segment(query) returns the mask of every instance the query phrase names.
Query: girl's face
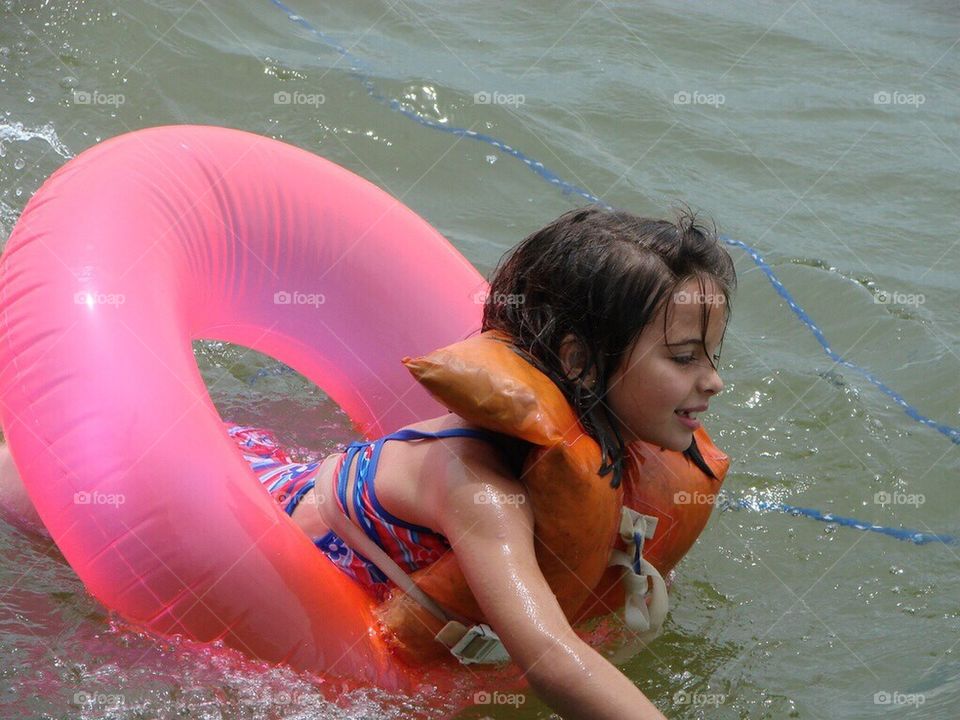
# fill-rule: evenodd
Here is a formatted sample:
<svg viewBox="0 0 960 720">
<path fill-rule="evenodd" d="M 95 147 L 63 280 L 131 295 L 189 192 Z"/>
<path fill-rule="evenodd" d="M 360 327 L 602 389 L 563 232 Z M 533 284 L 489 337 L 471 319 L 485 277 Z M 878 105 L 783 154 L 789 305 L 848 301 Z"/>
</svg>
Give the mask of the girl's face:
<svg viewBox="0 0 960 720">
<path fill-rule="evenodd" d="M 701 426 L 696 417 L 706 411 L 711 398 L 723 389 L 723 383 L 710 361 L 717 353 L 726 325 L 725 297 L 714 285 L 708 282 L 703 290 L 695 279 L 681 286 L 642 332 L 626 355 L 623 363 L 611 376 L 606 400 L 625 442 L 641 440 L 672 450 L 684 451 L 691 445 L 694 430 Z M 701 341 L 703 306 L 707 308 L 706 356 Z"/>
</svg>

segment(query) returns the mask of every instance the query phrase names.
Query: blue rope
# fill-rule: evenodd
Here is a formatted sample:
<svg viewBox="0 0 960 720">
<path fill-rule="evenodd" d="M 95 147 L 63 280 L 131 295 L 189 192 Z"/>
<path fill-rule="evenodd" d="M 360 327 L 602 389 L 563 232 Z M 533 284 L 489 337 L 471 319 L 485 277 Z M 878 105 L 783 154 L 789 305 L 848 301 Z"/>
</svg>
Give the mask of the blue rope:
<svg viewBox="0 0 960 720">
<path fill-rule="evenodd" d="M 747 252 L 762 272 L 766 275 L 774 289 L 787 303 L 790 308 L 803 324 L 808 327 L 827 355 L 838 364 L 856 371 L 862 375 L 871 383 L 901 406 L 908 416 L 920 423 L 932 427 L 947 437 L 955 444 L 960 444 L 960 429 L 936 421 L 923 415 L 900 395 L 867 369 L 845 359 L 830 346 L 822 332 L 807 313 L 795 300 L 757 250 L 742 242 L 722 235 L 720 239 L 730 245 L 742 248 Z"/>
<path fill-rule="evenodd" d="M 447 125 L 425 118 L 403 106 L 398 100 L 384 96 L 377 89 L 371 78 L 375 71 L 369 63 L 356 56 L 329 36 L 316 28 L 304 18 L 293 11 L 280 0 L 269 0 L 277 7 L 284 11 L 289 19 L 312 34 L 325 44 L 332 48 L 348 61 L 352 75 L 360 81 L 371 98 L 419 124 L 430 129 L 439 131 L 459 137 L 469 138 L 489 145 L 501 152 L 519 160 L 544 180 L 560 188 L 564 195 L 579 195 L 591 203 L 600 204 L 608 208 L 598 197 L 574 184 L 567 182 L 554 172 L 532 157 L 492 136 L 465 128 Z"/>
<path fill-rule="evenodd" d="M 822 512 L 816 509 L 799 507 L 777 502 L 741 498 L 737 500 L 720 501 L 717 506 L 724 510 L 735 510 L 744 509 L 758 511 L 771 511 L 800 516 L 865 531 L 878 533 L 904 541 L 908 541 L 920 545 L 931 543 L 960 544 L 960 537 L 949 535 L 929 533 L 903 528 L 896 528 L 871 524 L 852 518 Z"/>
<path fill-rule="evenodd" d="M 612 208 L 599 198 L 581 187 L 566 181 L 542 163 L 494 137 L 465 128 L 446 125 L 424 118 L 403 106 L 398 100 L 384 96 L 377 89 L 371 77 L 374 73 L 373 67 L 314 26 L 279 0 L 269 0 L 284 12 L 290 20 L 336 51 L 349 62 L 351 74 L 360 81 L 371 98 L 419 124 L 427 128 L 485 143 L 503 153 L 518 159 L 541 178 L 560 189 L 564 195 L 577 195 L 592 203 Z M 721 240 L 729 245 L 743 249 L 766 276 L 776 292 L 785 300 L 798 319 L 806 325 L 829 358 L 838 364 L 857 372 L 899 405 L 909 417 L 943 434 L 955 444 L 960 444 L 960 428 L 938 422 L 924 415 L 870 371 L 844 358 L 831 348 L 820 328 L 795 300 L 757 250 L 744 242 L 722 235 Z M 741 500 L 733 505 L 756 510 L 783 512 L 882 534 L 920 544 L 932 542 L 954 543 L 958 541 L 956 537 L 873 525 L 851 518 L 846 518 L 810 509 L 769 502 Z"/>
</svg>

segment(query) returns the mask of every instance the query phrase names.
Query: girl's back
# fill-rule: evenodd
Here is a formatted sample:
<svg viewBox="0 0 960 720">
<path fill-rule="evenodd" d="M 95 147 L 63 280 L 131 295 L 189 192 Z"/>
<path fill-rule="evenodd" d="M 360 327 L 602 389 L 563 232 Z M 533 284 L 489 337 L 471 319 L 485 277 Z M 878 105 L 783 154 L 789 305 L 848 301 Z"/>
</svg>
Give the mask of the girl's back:
<svg viewBox="0 0 960 720">
<path fill-rule="evenodd" d="M 403 429 L 430 434 L 467 430 L 480 436 L 458 435 L 446 437 L 404 440 L 388 440 L 382 444 L 374 474 L 368 471 L 364 475 L 366 495 L 385 511 L 382 518 L 369 518 L 382 526 L 390 523 L 391 516 L 407 524 L 433 530 L 442 526 L 444 513 L 448 511 L 447 502 L 448 492 L 457 477 L 479 473 L 500 475 L 505 482 L 516 483 L 517 496 L 522 495 L 519 474 L 528 445 L 514 438 L 489 432 L 471 425 L 453 412 L 410 425 Z M 357 520 L 352 498 L 356 495 L 356 457 L 346 469 L 344 453 L 326 457 L 317 474 L 316 486 L 295 508 L 291 518 L 311 537 L 320 538 L 330 530 L 318 509 L 321 503 L 334 502 L 338 471 L 347 473 L 343 496 L 347 498 L 352 521 Z M 480 494 L 475 502 L 486 503 L 491 498 Z"/>
</svg>

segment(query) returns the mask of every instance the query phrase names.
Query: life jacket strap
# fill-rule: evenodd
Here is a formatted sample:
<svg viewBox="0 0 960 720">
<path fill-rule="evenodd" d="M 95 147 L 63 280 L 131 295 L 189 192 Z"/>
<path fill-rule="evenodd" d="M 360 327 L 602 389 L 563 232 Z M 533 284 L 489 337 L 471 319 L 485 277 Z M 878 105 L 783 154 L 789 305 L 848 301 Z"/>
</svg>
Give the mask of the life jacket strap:
<svg viewBox="0 0 960 720">
<path fill-rule="evenodd" d="M 476 624 L 469 628 L 461 620 L 469 622 L 445 609 L 419 587 L 407 573 L 385 552 L 331 503 L 319 504 L 320 515 L 334 533 L 341 537 L 353 550 L 362 554 L 379 569 L 405 593 L 421 605 L 439 620 L 447 623 L 434 638 L 450 649 L 451 653 L 463 664 L 497 664 L 509 662 L 510 657 L 497 634 L 486 624 Z"/>
<path fill-rule="evenodd" d="M 627 552 L 616 549 L 612 550 L 608 566 L 623 566 L 625 570 L 622 580 L 625 594 L 624 620 L 628 628 L 638 633 L 643 642 L 651 640 L 658 634 L 669 610 L 669 602 L 665 582 L 655 567 L 642 557 L 644 541 L 654 537 L 658 519 L 651 516 L 644 515 L 624 505 L 621 512 L 620 535 L 627 547 Z M 649 593 L 651 600 L 648 608 L 646 600 Z"/>
</svg>

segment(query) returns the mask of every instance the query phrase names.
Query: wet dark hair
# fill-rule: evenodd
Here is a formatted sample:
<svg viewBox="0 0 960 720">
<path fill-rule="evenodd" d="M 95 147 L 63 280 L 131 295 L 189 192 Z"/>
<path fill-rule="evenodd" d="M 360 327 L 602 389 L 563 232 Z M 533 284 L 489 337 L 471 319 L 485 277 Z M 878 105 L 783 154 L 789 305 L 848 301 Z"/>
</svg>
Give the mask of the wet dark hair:
<svg viewBox="0 0 960 720">
<path fill-rule="evenodd" d="M 515 349 L 556 383 L 576 411 L 585 430 L 600 444 L 604 458 L 599 474 L 613 473 L 612 487 L 620 486 L 626 448 L 610 410 L 603 400 L 612 374 L 620 367 L 639 335 L 682 284 L 695 279 L 704 293 L 708 283 L 724 295 L 724 306 L 729 318 L 731 296 L 736 286 L 736 274 L 731 258 L 718 239 L 715 230 L 702 225 L 688 208 L 679 212 L 676 221 L 642 218 L 628 212 L 592 206 L 569 211 L 523 240 L 502 258 L 492 278 L 483 313 L 482 330 L 500 330 L 512 336 Z M 560 359 L 561 344 L 571 334 L 581 347 L 583 368 L 575 378 L 567 377 Z M 684 454 L 709 476 L 714 477 L 694 441 Z M 708 306 L 702 303 L 701 339 L 705 355 Z M 583 378 L 595 369 L 596 385 L 587 388 Z"/>
</svg>

